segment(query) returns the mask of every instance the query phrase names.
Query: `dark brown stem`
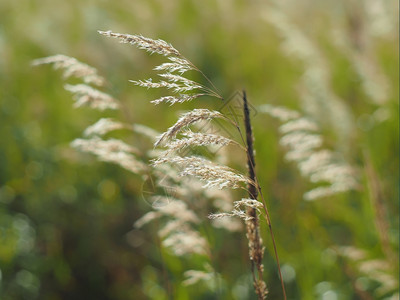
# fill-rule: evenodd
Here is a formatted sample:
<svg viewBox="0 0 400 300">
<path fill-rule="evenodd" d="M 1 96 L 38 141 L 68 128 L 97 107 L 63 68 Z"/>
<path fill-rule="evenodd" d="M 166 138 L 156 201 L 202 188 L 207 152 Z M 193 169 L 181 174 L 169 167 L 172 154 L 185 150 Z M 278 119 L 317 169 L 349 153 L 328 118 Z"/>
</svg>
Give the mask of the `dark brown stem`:
<svg viewBox="0 0 400 300">
<path fill-rule="evenodd" d="M 247 99 L 245 90 L 243 92 L 244 112 L 244 121 L 246 134 L 247 154 L 248 152 L 247 163 L 248 167 L 249 177 L 253 182 L 256 182 L 255 165 L 254 151 L 253 140 L 253 136 L 249 110 L 248 105 Z M 258 191 L 256 185 L 249 185 L 249 195 L 251 199 L 258 199 Z"/>
<path fill-rule="evenodd" d="M 262 240 L 260 236 L 259 227 L 259 220 L 256 208 L 247 207 L 247 215 L 252 218 L 246 222 L 247 236 L 249 243 L 249 252 L 252 265 L 253 280 L 256 293 L 259 299 L 264 299 L 267 293 L 266 283 L 263 280 L 263 264 L 262 264 L 264 248 L 262 244 Z M 255 162 L 253 144 L 253 137 L 250 119 L 250 115 L 245 91 L 243 92 L 244 112 L 244 121 L 246 133 L 247 157 L 247 161 L 249 177 L 254 184 L 248 183 L 248 189 L 249 197 L 256 200 L 258 197 L 258 191 L 256 187 Z M 255 274 L 255 267 L 257 270 L 257 277 Z"/>
<path fill-rule="evenodd" d="M 252 131 L 249 108 L 245 90 L 243 91 L 244 113 L 244 121 L 246 133 L 247 155 L 247 161 L 249 173 L 249 177 L 255 184 L 249 184 L 248 189 L 250 198 L 257 200 L 259 193 L 260 195 L 265 213 L 265 217 L 269 228 L 273 246 L 283 293 L 283 298 L 286 300 L 286 293 L 281 271 L 276 245 L 269 214 L 256 174 L 253 142 L 254 138 Z M 250 249 L 250 255 L 252 259 L 253 274 L 254 284 L 256 288 L 256 292 L 261 300 L 267 291 L 265 287 L 264 295 L 260 295 L 261 291 L 257 289 L 257 284 L 265 283 L 262 280 L 263 264 L 262 266 L 263 251 L 262 240 L 259 234 L 259 222 L 257 212 L 255 208 L 249 208 L 246 213 L 253 218 L 251 221 L 246 224 L 248 233 L 249 242 L 249 246 L 252 246 L 252 241 L 249 236 L 250 234 L 254 234 L 253 239 L 257 242 L 254 244 L 256 255 L 252 255 L 252 249 Z M 254 273 L 254 263 L 257 267 L 258 273 L 258 279 L 257 282 Z M 241 136 L 243 140 L 242 133 Z"/>
</svg>

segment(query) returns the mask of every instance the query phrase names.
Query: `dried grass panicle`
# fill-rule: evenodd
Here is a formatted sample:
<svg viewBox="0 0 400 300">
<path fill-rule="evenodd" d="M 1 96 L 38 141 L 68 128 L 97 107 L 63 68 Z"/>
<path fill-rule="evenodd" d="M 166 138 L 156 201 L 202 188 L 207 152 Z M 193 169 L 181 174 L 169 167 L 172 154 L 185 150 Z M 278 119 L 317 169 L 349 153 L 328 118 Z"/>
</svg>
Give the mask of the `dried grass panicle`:
<svg viewBox="0 0 400 300">
<path fill-rule="evenodd" d="M 203 86 L 199 84 L 194 81 L 190 80 L 185 77 L 167 72 L 168 73 L 158 74 L 160 77 L 164 78 L 170 82 L 177 83 L 181 83 L 193 89 L 198 88 L 202 88 Z"/>
<path fill-rule="evenodd" d="M 192 211 L 183 200 L 179 200 L 169 196 L 165 196 L 157 195 L 148 200 L 162 202 L 165 204 L 163 205 L 152 206 L 156 210 L 147 213 L 138 220 L 134 224 L 137 229 L 148 223 L 156 219 L 160 219 L 162 225 L 158 233 L 161 239 L 163 247 L 170 249 L 175 256 L 183 256 L 195 254 L 200 255 L 207 260 L 209 260 L 210 248 L 207 239 L 198 232 L 196 227 L 200 223 L 200 219 L 193 210 Z"/>
<path fill-rule="evenodd" d="M 183 220 L 181 221 L 197 224 L 201 221 L 200 220 L 196 214 L 191 210 L 189 209 L 187 204 L 181 200 L 175 199 L 170 198 L 172 197 L 168 197 L 169 204 L 155 208 L 159 211 L 164 215 L 168 216 L 173 217 L 176 219 Z M 158 197 L 164 197 L 162 196 L 155 196 Z M 160 199 L 155 199 L 158 200 Z"/>
<path fill-rule="evenodd" d="M 259 220 L 257 215 L 252 217 L 253 211 L 254 213 L 254 208 L 248 207 L 246 213 L 249 217 L 246 221 L 246 236 L 248 241 L 249 253 L 249 257 L 257 271 L 258 276 L 253 271 L 253 283 L 256 293 L 259 297 L 259 299 L 265 299 L 266 295 L 268 294 L 268 290 L 266 284 L 263 280 L 263 274 L 264 270 L 263 259 L 264 255 L 265 247 L 263 247 L 263 241 L 260 235 L 259 228 Z"/>
<path fill-rule="evenodd" d="M 180 57 L 181 55 L 177 49 L 176 49 L 170 44 L 161 39 L 155 40 L 145 37 L 141 35 L 134 35 L 117 33 L 113 33 L 111 30 L 107 31 L 100 31 L 99 29 L 98 33 L 108 37 L 112 37 L 117 39 L 124 43 L 128 43 L 136 46 L 140 49 L 146 50 L 151 53 L 157 53 L 165 56 L 169 56 L 171 55 Z"/>
<path fill-rule="evenodd" d="M 106 81 L 103 77 L 99 75 L 96 69 L 75 59 L 75 58 L 63 55 L 56 55 L 34 60 L 31 64 L 35 66 L 45 64 L 53 64 L 55 69 L 63 69 L 63 78 L 66 79 L 73 76 L 82 79 L 85 83 L 90 84 L 94 84 L 98 86 L 104 85 Z"/>
<path fill-rule="evenodd" d="M 170 85 L 174 87 L 173 89 L 175 93 L 183 93 L 195 90 L 202 90 L 206 92 L 210 92 L 210 89 L 196 82 L 179 75 L 168 73 L 164 73 L 166 74 L 159 74 L 159 76 L 164 78 L 169 81 Z"/>
<path fill-rule="evenodd" d="M 112 131 L 120 129 L 131 129 L 131 126 L 128 126 L 128 124 L 124 124 L 115 120 L 111 118 L 101 118 L 100 120 L 85 129 L 83 135 L 86 136 L 102 136 Z"/>
<path fill-rule="evenodd" d="M 197 122 L 204 120 L 209 120 L 217 118 L 226 119 L 220 112 L 216 111 L 212 111 L 205 109 L 195 109 L 182 115 L 174 125 L 169 128 L 166 132 L 159 136 L 155 144 L 155 147 L 159 145 L 168 140 L 175 138 L 178 133 L 184 128 Z"/>
<path fill-rule="evenodd" d="M 360 277 L 364 276 L 377 283 L 374 287 L 374 294 L 379 298 L 385 295 L 385 296 L 392 295 L 391 299 L 398 299 L 399 284 L 397 264 L 388 258 L 374 259 L 369 258 L 368 251 L 352 246 L 339 246 L 332 249 L 340 256 L 344 258 L 349 265 L 347 268 L 353 268 L 357 276 L 351 275 L 351 280 L 355 282 Z"/>
<path fill-rule="evenodd" d="M 208 283 L 212 282 L 212 280 L 214 280 L 215 275 L 215 271 L 211 270 L 204 271 L 198 270 L 191 270 L 185 271 L 184 275 L 186 278 L 182 283 L 183 285 L 188 286 L 193 285 L 201 281 Z"/>
<path fill-rule="evenodd" d="M 163 71 L 171 73 L 176 72 L 180 73 L 181 75 L 186 72 L 194 69 L 190 63 L 184 59 L 180 59 L 175 57 L 170 57 L 169 59 L 174 62 L 166 63 L 164 63 L 160 65 L 155 67 L 154 70 L 159 71 Z"/>
<path fill-rule="evenodd" d="M 341 193 L 350 191 L 351 190 L 355 190 L 358 186 L 354 187 L 353 182 L 347 183 L 344 181 L 340 181 L 342 182 L 336 182 L 328 186 L 323 186 L 317 187 L 307 192 L 303 195 L 303 198 L 310 201 L 322 198 L 324 198 Z"/>
<path fill-rule="evenodd" d="M 150 101 L 152 103 L 156 105 L 160 104 L 161 103 L 168 103 L 171 105 L 178 103 L 188 102 L 193 100 L 201 96 L 203 96 L 206 94 L 192 94 L 190 95 L 180 94 L 177 96 L 167 96 L 161 97 L 157 99 Z"/>
<path fill-rule="evenodd" d="M 178 84 L 174 83 L 167 82 L 165 81 L 153 82 L 152 78 L 148 78 L 150 79 L 142 80 L 128 80 L 138 86 L 149 88 L 162 88 L 175 89 L 180 87 Z"/>
<path fill-rule="evenodd" d="M 170 62 L 164 63 L 154 68 L 154 70 L 159 71 L 159 76 L 165 79 L 155 83 L 151 78 L 146 80 L 129 80 L 139 86 L 149 88 L 166 88 L 172 90 L 176 95 L 166 96 L 150 101 L 155 104 L 166 103 L 173 104 L 186 102 L 206 95 L 222 99 L 209 79 L 196 67 L 188 60 L 181 55 L 172 45 L 162 40 L 154 40 L 138 35 L 133 35 L 114 33 L 110 31 L 99 31 L 99 33 L 103 35 L 120 39 L 121 42 L 133 44 L 151 53 L 157 53 L 166 56 Z M 190 70 L 193 70 L 200 73 L 212 86 L 214 88 L 210 88 L 187 78 L 181 75 Z M 193 93 L 194 90 L 203 91 L 201 92 Z"/>
<path fill-rule="evenodd" d="M 178 94 L 175 98 L 180 100 L 174 100 L 170 98 L 162 98 L 155 100 L 151 101 L 151 103 L 158 104 L 162 102 L 168 102 L 172 104 L 185 102 L 196 98 L 205 95 L 209 95 L 213 93 L 210 89 L 196 82 L 181 76 L 169 73 L 164 74 L 159 74 L 159 76 L 165 78 L 167 81 L 162 80 L 157 82 L 153 82 L 152 78 L 144 80 L 129 80 L 136 85 L 150 89 L 151 88 L 164 88 L 172 90 L 174 93 Z M 188 94 L 184 94 L 195 90 L 200 90 L 206 93 Z M 167 96 L 170 97 L 175 97 L 173 96 Z M 160 100 L 163 99 L 163 101 Z"/>
<path fill-rule="evenodd" d="M 232 211 L 228 213 L 229 212 L 217 213 L 212 213 L 208 215 L 208 218 L 212 220 L 219 219 L 227 217 L 240 217 L 238 218 L 245 220 L 243 221 L 248 221 L 253 219 L 253 217 L 247 215 L 247 214 L 245 211 L 236 209 L 232 209 Z"/>
<path fill-rule="evenodd" d="M 225 166 L 218 165 L 201 157 L 194 156 L 186 157 L 178 157 L 180 156 L 170 157 L 167 156 L 156 160 L 152 164 L 157 165 L 164 163 L 174 164 L 182 168 L 183 168 L 179 176 L 193 176 L 207 183 L 202 188 L 220 188 L 218 189 L 229 188 L 234 189 L 239 188 L 243 188 L 243 184 L 255 184 L 250 179 L 230 168 Z"/>
<path fill-rule="evenodd" d="M 309 200 L 313 200 L 352 190 L 356 190 L 359 186 L 358 173 L 356 169 L 348 164 L 340 155 L 330 150 L 322 148 L 323 144 L 323 137 L 317 132 L 320 130 L 318 124 L 306 117 L 301 116 L 298 112 L 279 107 L 275 107 L 270 105 L 263 105 L 260 111 L 267 113 L 283 122 L 280 128 L 282 135 L 279 143 L 288 148 L 288 153 L 285 155 L 287 160 L 296 162 L 302 175 L 309 178 L 311 182 L 318 183 L 327 183 L 330 185 L 317 187 L 309 191 L 304 194 L 304 199 Z"/>
<path fill-rule="evenodd" d="M 175 255 L 180 256 L 190 254 L 209 255 L 209 248 L 207 240 L 201 236 L 199 232 L 189 229 L 185 227 L 181 227 L 180 230 L 170 235 L 162 242 L 165 247 L 169 248 L 173 251 Z"/>
<path fill-rule="evenodd" d="M 188 147 L 195 146 L 207 146 L 212 145 L 225 146 L 230 144 L 239 145 L 238 143 L 228 138 L 219 135 L 203 133 L 196 133 L 189 130 L 182 133 L 181 135 L 188 138 L 175 139 L 166 144 L 167 149 L 164 153 L 168 155 L 174 152 L 181 151 Z"/>
<path fill-rule="evenodd" d="M 113 139 L 104 140 L 99 137 L 118 129 L 130 129 L 149 138 L 154 141 L 160 134 L 149 127 L 137 124 L 131 126 L 109 118 L 102 118 L 94 124 L 88 127 L 83 133 L 89 139 L 77 139 L 70 144 L 78 150 L 96 155 L 99 160 L 114 163 L 134 173 L 147 177 L 152 173 L 160 185 L 165 184 L 165 176 L 173 176 L 176 171 L 171 168 L 162 173 L 162 166 L 155 170 L 149 170 L 148 166 L 135 156 L 141 155 L 137 149 L 119 140 Z M 176 255 L 198 254 L 209 258 L 210 252 L 207 240 L 194 228 L 200 221 L 199 217 L 183 201 L 162 196 L 152 197 L 151 201 L 167 204 L 154 206 L 155 211 L 150 212 L 135 223 L 135 227 L 140 227 L 153 220 L 163 217 L 168 220 L 159 232 L 163 246 L 171 250 Z M 111 97 L 84 84 L 66 85 L 65 88 L 73 93 L 77 100 L 75 107 L 85 105 L 102 110 L 108 108 L 116 109 L 119 105 L 117 101 Z M 90 75 L 92 70 L 83 64 L 79 64 L 74 58 L 54 57 L 47 59 L 39 60 L 34 64 L 49 63 L 55 63 L 56 67 L 67 67 L 65 78 L 73 75 L 82 77 L 85 82 L 92 82 Z M 152 87 L 162 86 L 172 88 L 176 92 L 185 92 L 202 87 L 191 81 L 168 73 L 165 77 L 170 82 L 152 83 L 150 80 L 140 83 L 145 86 Z M 178 54 L 171 46 L 160 40 L 155 41 L 138 36 L 135 42 L 129 37 L 125 37 L 127 42 L 135 43 L 149 51 L 164 54 Z M 177 72 L 182 74 L 194 68 L 185 59 L 169 56 L 171 64 L 164 64 L 161 68 L 168 72 Z M 171 102 L 169 103 L 188 101 L 199 96 L 183 94 L 173 99 L 162 99 L 162 102 Z M 196 115 L 200 119 L 209 119 L 217 114 L 210 113 L 207 118 L 205 113 Z M 186 189 L 185 194 L 190 195 L 192 185 L 179 189 L 179 193 Z M 188 181 L 184 178 L 175 176 L 174 180 L 179 184 Z M 155 151 L 150 150 L 147 154 L 150 158 Z M 191 119 L 188 124 L 196 121 Z M 193 278 L 188 283 L 193 282 Z"/>
<path fill-rule="evenodd" d="M 297 111 L 293 110 L 291 110 L 285 107 L 275 106 L 269 104 L 265 104 L 258 107 L 258 111 L 264 113 L 266 113 L 278 119 L 283 122 L 286 122 L 290 120 L 297 119 L 301 116 L 300 115 Z"/>
<path fill-rule="evenodd" d="M 209 214 L 208 218 L 211 219 L 218 219 L 226 217 L 238 217 L 244 220 L 245 221 L 253 220 L 255 218 L 254 217 L 247 214 L 246 210 L 242 209 L 245 208 L 254 208 L 258 210 L 263 207 L 263 204 L 257 200 L 251 199 L 241 199 L 243 200 L 233 202 L 233 209 L 228 213 L 229 212 L 217 213 Z"/>
<path fill-rule="evenodd" d="M 301 131 L 293 131 L 287 134 L 286 134 L 281 138 L 280 143 L 282 146 L 286 146 L 292 148 L 297 148 L 297 149 L 301 148 L 303 151 L 308 150 L 314 149 L 319 147 L 322 146 L 323 142 L 321 135 L 309 133 L 305 133 Z"/>
<path fill-rule="evenodd" d="M 157 219 L 161 216 L 161 213 L 156 211 L 150 211 L 137 220 L 134 224 L 134 227 L 137 228 L 141 228 L 145 225 Z"/>
<path fill-rule="evenodd" d="M 204 196 L 211 201 L 216 211 L 229 212 L 233 210 L 232 196 L 229 190 L 212 189 L 204 190 Z M 243 224 L 240 219 L 236 218 L 217 218 L 215 219 L 211 219 L 212 226 L 215 228 L 222 228 L 230 232 L 243 232 Z"/>
<path fill-rule="evenodd" d="M 151 211 L 143 216 L 135 222 L 135 227 L 139 228 L 144 225 L 156 219 L 164 218 L 167 220 L 159 231 L 158 233 L 162 241 L 163 246 L 172 250 L 175 255 L 180 256 L 190 254 L 209 255 L 209 246 L 207 240 L 191 226 L 198 224 L 200 220 L 193 210 L 189 209 L 188 205 L 184 201 L 164 196 L 158 195 L 149 200 L 162 202 L 166 205 L 156 206 L 152 207 L 157 211 Z"/>
<path fill-rule="evenodd" d="M 175 124 L 157 138 L 155 147 L 163 144 L 168 148 L 159 158 L 153 161 L 153 166 L 157 167 L 165 163 L 171 164 L 182 170 L 178 174 L 183 178 L 190 175 L 206 183 L 202 188 L 245 188 L 256 189 L 255 177 L 247 177 L 230 168 L 213 163 L 203 158 L 193 156 L 189 157 L 169 156 L 172 152 L 184 149 L 190 146 L 199 146 L 239 144 L 231 140 L 220 136 L 200 133 L 186 132 L 182 134 L 187 138 L 175 139 L 182 129 L 201 121 L 217 118 L 229 120 L 219 112 L 202 109 L 196 109 L 181 116 Z M 148 39 L 142 36 L 117 34 L 107 30 L 107 32 L 99 32 L 104 35 L 120 39 L 123 43 L 130 43 L 152 53 L 156 52 L 168 57 L 170 61 L 157 66 L 154 70 L 164 72 L 158 75 L 164 79 L 154 83 L 152 79 L 133 81 L 136 85 L 148 88 L 167 88 L 179 95 L 164 96 L 151 102 L 155 104 L 166 103 L 172 104 L 186 102 L 205 95 L 222 99 L 212 82 L 198 69 L 189 61 L 184 58 L 178 51 L 165 41 Z M 243 200 L 235 204 L 231 214 L 236 215 L 246 220 L 251 259 L 256 266 L 258 274 L 254 281 L 254 285 L 259 298 L 264 298 L 267 292 L 266 286 L 262 279 L 263 266 L 262 261 L 263 250 L 262 243 L 258 230 L 258 225 L 257 209 L 261 206 L 257 202 L 256 198 Z M 175 218 L 164 227 L 160 232 L 162 236 L 164 246 L 173 248 L 176 255 L 181 255 L 188 251 L 192 253 L 204 249 L 199 234 L 191 229 L 180 219 Z M 190 70 L 194 70 L 198 72 L 211 84 L 212 88 L 206 87 L 181 75 Z M 246 212 L 240 209 L 241 204 L 247 206 Z M 248 144 L 247 150 L 253 152 L 253 148 Z M 249 208 L 254 212 L 249 214 Z M 198 90 L 197 94 L 192 91 Z M 254 159 L 251 164 L 254 166 Z M 256 194 L 251 192 L 251 196 Z M 154 213 L 151 217 L 155 217 Z"/>
<path fill-rule="evenodd" d="M 140 153 L 136 148 L 123 142 L 123 141 L 116 139 L 112 139 L 104 140 L 98 137 L 93 137 L 89 139 L 75 139 L 71 144 L 73 147 L 85 152 L 106 152 L 104 153 L 113 152 L 124 152 L 129 153 L 136 154 Z"/>
<path fill-rule="evenodd" d="M 293 131 L 303 131 L 301 130 L 313 132 L 314 131 L 319 131 L 319 128 L 317 124 L 311 120 L 303 117 L 304 118 L 297 118 L 282 125 L 279 129 L 282 134 L 286 134 Z"/>
<path fill-rule="evenodd" d="M 97 137 L 94 137 L 90 139 L 77 139 L 72 142 L 71 146 L 81 151 L 93 154 L 97 156 L 99 160 L 116 164 L 133 173 L 138 174 L 142 174 L 148 170 L 148 166 L 133 155 L 139 153 L 137 149 L 119 140 L 114 139 L 104 140 Z"/>
<path fill-rule="evenodd" d="M 207 88 L 194 82 L 189 81 L 185 82 L 181 82 L 177 83 L 177 81 L 172 81 L 172 80 L 169 82 L 165 81 L 153 82 L 151 78 L 150 78 L 143 81 L 144 80 L 129 80 L 136 85 L 150 89 L 151 88 L 165 88 L 173 90 L 174 93 L 178 93 L 180 97 L 182 97 L 182 93 L 184 93 L 192 91 L 197 89 L 206 91 L 208 92 Z M 182 100 L 180 101 L 175 101 L 178 102 L 185 102 Z M 198 97 L 204 94 L 199 94 L 197 97 Z M 186 96 L 190 96 L 193 94 L 188 94 L 190 95 L 186 95 Z M 164 75 L 163 73 L 159 76 Z M 186 100 L 184 101 L 188 101 L 190 100 Z"/>
<path fill-rule="evenodd" d="M 74 94 L 74 98 L 76 102 L 74 103 L 74 107 L 88 106 L 94 109 L 103 110 L 110 109 L 115 110 L 119 108 L 119 102 L 115 99 L 109 95 L 91 87 L 85 84 L 70 85 L 68 84 L 64 86 L 66 90 Z"/>
<path fill-rule="evenodd" d="M 263 209 L 263 205 L 260 201 L 253 199 L 243 198 L 243 199 L 239 201 L 235 201 L 234 203 L 234 207 L 236 208 L 240 208 L 241 206 L 249 208 L 254 208 L 258 210 L 259 211 L 262 207 Z"/>
</svg>

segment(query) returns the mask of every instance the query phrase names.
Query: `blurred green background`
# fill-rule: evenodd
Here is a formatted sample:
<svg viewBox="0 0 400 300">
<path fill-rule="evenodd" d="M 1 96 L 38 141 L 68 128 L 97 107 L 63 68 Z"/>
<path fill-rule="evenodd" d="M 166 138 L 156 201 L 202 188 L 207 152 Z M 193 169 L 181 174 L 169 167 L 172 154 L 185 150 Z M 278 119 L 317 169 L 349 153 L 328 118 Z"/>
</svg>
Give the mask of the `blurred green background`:
<svg viewBox="0 0 400 300">
<path fill-rule="evenodd" d="M 153 75 L 152 68 L 161 62 L 161 58 L 101 36 L 95 31 L 110 30 L 163 39 L 171 43 L 208 75 L 225 97 L 245 87 L 253 106 L 268 103 L 302 110 L 299 84 L 307 65 L 295 56 L 303 45 L 292 45 L 291 53 L 282 49 L 283 38 L 267 18 L 273 9 L 278 10 L 315 43 L 327 63 L 330 76 L 330 87 L 351 111 L 355 128 L 346 146 L 328 126 L 324 129 L 331 148 L 346 149 L 345 158 L 361 169 L 361 190 L 311 202 L 303 201 L 302 196 L 312 185 L 300 175 L 295 165 L 284 161 L 284 149 L 279 146 L 278 122 L 260 114 L 254 117 L 258 169 L 269 204 L 281 261 L 286 269 L 288 299 L 396 299 L 396 287 L 387 293 L 376 293 L 379 284 L 357 269 L 356 265 L 337 256 L 332 249 L 335 245 L 350 245 L 367 251 L 369 259 L 390 262 L 392 269 L 388 271 L 398 282 L 398 261 L 389 260 L 388 251 L 398 257 L 399 164 L 398 87 L 399 74 L 398 43 L 398 2 L 388 0 L 381 8 L 378 1 L 287 1 L 281 5 L 270 1 L 162 0 L 114 1 L 69 0 L 0 0 L 0 189 L 0 300 L 33 299 L 255 299 L 251 286 L 246 242 L 243 235 L 220 232 L 214 233 L 215 251 L 222 258 L 217 267 L 224 277 L 225 289 L 218 296 L 210 293 L 207 286 L 185 287 L 181 285 L 183 271 L 191 267 L 189 262 L 180 260 L 160 248 L 155 226 L 136 231 L 132 226 L 134 221 L 152 208 L 141 197 L 142 179 L 117 167 L 80 154 L 69 146 L 70 141 L 81 136 L 82 130 L 102 116 L 113 116 L 132 123 L 141 123 L 161 131 L 173 123 L 181 107 L 154 106 L 148 102 L 162 94 L 130 85 L 128 79 L 143 79 Z M 55 54 L 66 54 L 95 67 L 110 82 L 105 90 L 127 105 L 124 114 L 95 112 L 87 108 L 73 109 L 70 94 L 64 90 L 60 72 L 45 66 L 32 68 L 29 63 L 34 59 Z M 384 103 L 370 101 L 362 85 L 365 78 L 356 71 L 356 60 L 335 43 L 341 33 L 354 39 L 363 30 L 367 32 L 373 62 L 380 69 L 371 74 L 383 74 L 387 86 Z M 365 171 L 366 164 L 372 167 L 383 193 L 381 206 L 388 226 L 385 230 L 390 250 L 385 252 L 377 226 L 376 208 L 370 200 L 369 183 Z M 265 233 L 267 249 L 265 256 L 266 281 L 270 292 L 269 299 L 281 299 L 281 294 L 269 238 Z M 371 125 L 370 116 L 382 107 L 388 118 Z M 185 108 L 216 106 L 210 101 L 188 104 Z M 132 143 L 144 148 L 152 147 L 131 137 Z"/>
</svg>

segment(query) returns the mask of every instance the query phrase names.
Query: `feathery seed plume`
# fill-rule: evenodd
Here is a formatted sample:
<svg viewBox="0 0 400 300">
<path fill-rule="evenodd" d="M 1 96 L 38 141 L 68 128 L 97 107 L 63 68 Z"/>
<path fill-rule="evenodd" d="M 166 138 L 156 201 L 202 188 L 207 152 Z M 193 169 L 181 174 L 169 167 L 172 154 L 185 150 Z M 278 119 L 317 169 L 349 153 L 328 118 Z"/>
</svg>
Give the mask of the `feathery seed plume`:
<svg viewBox="0 0 400 300">
<path fill-rule="evenodd" d="M 285 156 L 287 160 L 296 162 L 302 175 L 308 177 L 311 182 L 321 182 L 328 183 L 331 185 L 317 187 L 305 193 L 304 200 L 314 200 L 318 198 L 326 197 L 346 191 L 359 189 L 358 178 L 356 170 L 345 162 L 340 156 L 329 150 L 320 148 L 323 143 L 322 135 L 315 133 L 319 131 L 319 126 L 314 122 L 305 117 L 301 117 L 299 113 L 295 111 L 289 111 L 283 108 L 278 108 L 268 105 L 263 105 L 263 111 L 279 119 L 284 123 L 280 126 L 280 130 L 283 135 L 279 143 L 289 148 L 288 152 Z"/>
<path fill-rule="evenodd" d="M 155 147 L 159 145 L 166 140 L 174 138 L 181 130 L 181 129 L 199 121 L 204 120 L 208 120 L 218 118 L 227 119 L 220 112 L 216 111 L 212 111 L 205 109 L 195 109 L 189 112 L 182 115 L 174 125 L 169 128 L 166 132 L 159 136 L 155 144 Z"/>
<path fill-rule="evenodd" d="M 180 57 L 181 55 L 178 50 L 177 50 L 170 44 L 161 39 L 155 40 L 145 37 L 141 35 L 134 35 L 117 33 L 113 33 L 111 30 L 107 31 L 100 31 L 99 29 L 98 33 L 108 37 L 112 37 L 118 39 L 123 43 L 128 43 L 136 46 L 140 49 L 146 50 L 151 53 L 157 53 L 166 56 L 172 55 Z"/>
<path fill-rule="evenodd" d="M 199 270 L 187 270 L 189 271 L 185 271 L 184 276 L 187 278 L 181 283 L 186 286 L 187 286 L 195 284 L 199 282 L 200 281 L 208 282 L 212 281 L 215 276 L 215 272 L 211 271 L 213 270 L 207 272 Z"/>
<path fill-rule="evenodd" d="M 182 256 L 188 254 L 193 254 L 193 253 L 202 255 L 206 255 L 209 251 L 207 242 L 205 238 L 200 235 L 197 231 L 191 230 L 186 229 L 188 228 L 183 227 L 178 231 L 173 233 L 164 240 L 163 239 L 162 243 L 165 247 L 169 248 L 173 251 L 176 256 Z"/>
<path fill-rule="evenodd" d="M 126 124 L 124 124 L 116 121 L 111 118 L 102 118 L 99 120 L 94 124 L 86 128 L 84 132 L 84 136 L 91 136 L 93 135 L 102 136 L 108 133 L 109 132 L 120 129 L 127 129 L 130 127 Z"/>
<path fill-rule="evenodd" d="M 189 95 L 181 94 L 178 96 L 167 96 L 161 97 L 157 99 L 150 101 L 152 103 L 156 105 L 160 104 L 161 103 L 170 103 L 170 105 L 172 105 L 178 103 L 188 102 L 201 96 L 203 96 L 206 94 L 193 94 Z"/>
<path fill-rule="evenodd" d="M 258 110 L 261 112 L 266 113 L 278 119 L 283 122 L 290 121 L 288 120 L 296 119 L 300 117 L 300 114 L 296 111 L 288 109 L 284 107 L 275 106 L 267 104 L 265 104 L 260 106 L 259 105 Z"/>
<path fill-rule="evenodd" d="M 91 87 L 85 84 L 70 85 L 68 84 L 64 86 L 64 88 L 74 94 L 74 97 L 76 101 L 74 105 L 76 107 L 80 107 L 86 105 L 94 109 L 102 110 L 111 109 L 115 110 L 119 108 L 119 104 L 117 100 L 113 98 L 109 95 Z"/>
<path fill-rule="evenodd" d="M 181 75 L 186 72 L 190 70 L 195 70 L 192 66 L 188 61 L 174 57 L 170 57 L 169 59 L 176 62 L 166 63 L 164 63 L 154 68 L 154 70 L 159 71 L 165 71 L 170 73 L 177 72 L 181 74 Z"/>
<path fill-rule="evenodd" d="M 316 123 L 304 117 L 296 119 L 295 119 L 286 123 L 282 125 L 279 129 L 281 133 L 286 134 L 293 131 L 318 131 L 319 129 Z"/>
<path fill-rule="evenodd" d="M 188 138 L 176 139 L 165 145 L 169 149 L 164 152 L 167 155 L 175 151 L 179 151 L 191 146 L 199 146 L 214 145 L 225 146 L 231 144 L 239 145 L 238 143 L 228 138 L 224 137 L 220 135 L 210 134 L 199 133 L 195 133 L 189 130 L 181 134 Z"/>
<path fill-rule="evenodd" d="M 97 137 L 94 137 L 90 139 L 77 139 L 72 142 L 71 146 L 81 151 L 93 154 L 97 156 L 101 161 L 110 162 L 119 165 L 129 171 L 136 174 L 140 174 L 144 171 L 148 169 L 147 165 L 135 158 L 131 153 L 138 153 L 137 149 L 119 140 L 114 139 L 104 140 Z"/>
<path fill-rule="evenodd" d="M 228 167 L 219 165 L 200 157 L 194 156 L 188 157 L 167 157 L 159 158 L 152 163 L 156 165 L 163 163 L 169 163 L 176 164 L 184 169 L 180 172 L 180 176 L 188 176 L 186 175 L 194 176 L 207 183 L 202 188 L 213 188 L 215 187 L 221 189 L 226 188 L 230 188 L 234 189 L 242 187 L 240 183 L 249 184 L 255 184 L 250 179 L 243 175 Z"/>
<path fill-rule="evenodd" d="M 31 65 L 35 66 L 45 64 L 53 64 L 55 69 L 64 69 L 63 78 L 66 79 L 73 76 L 78 78 L 82 78 L 83 81 L 88 84 L 94 84 L 98 86 L 104 85 L 105 79 L 99 75 L 96 69 L 75 59 L 75 58 L 63 55 L 56 55 L 34 60 Z"/>
<path fill-rule="evenodd" d="M 136 228 L 140 228 L 154 220 L 157 219 L 161 216 L 161 214 L 160 212 L 150 211 L 144 215 L 134 223 L 134 227 Z"/>
</svg>

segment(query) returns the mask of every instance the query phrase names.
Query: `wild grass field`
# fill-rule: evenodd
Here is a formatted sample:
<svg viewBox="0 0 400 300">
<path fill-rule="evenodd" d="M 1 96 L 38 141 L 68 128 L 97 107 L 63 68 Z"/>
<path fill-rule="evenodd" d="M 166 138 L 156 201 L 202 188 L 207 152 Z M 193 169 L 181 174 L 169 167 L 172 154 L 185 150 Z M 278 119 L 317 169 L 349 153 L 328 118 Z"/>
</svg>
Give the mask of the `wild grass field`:
<svg viewBox="0 0 400 300">
<path fill-rule="evenodd" d="M 0 300 L 27 299 L 261 299 L 262 281 L 266 283 L 266 299 L 284 299 L 280 276 L 288 299 L 399 299 L 399 70 L 398 1 L 355 1 L 263 1 L 175 0 L 120 1 L 2 0 L 0 4 L 0 199 Z M 48 64 L 33 66 L 34 60 L 59 54 L 72 57 L 95 68 L 106 81 L 99 89 L 117 101 L 120 109 L 100 111 L 86 105 L 77 108 L 75 97 L 86 97 L 75 88 L 84 81 L 78 75 L 63 79 L 63 70 L 55 70 Z M 184 78 L 157 76 L 168 68 L 153 70 L 175 55 L 150 54 L 134 46 L 100 34 L 98 30 L 142 36 L 171 43 L 192 65 L 176 60 Z M 249 198 L 248 161 L 248 145 L 235 129 L 237 122 L 245 134 L 242 109 L 243 89 L 247 95 L 254 138 L 257 199 L 267 207 L 279 260 L 278 266 L 263 204 L 240 200 Z M 183 113 L 217 111 L 235 121 L 233 125 L 214 120 L 192 126 L 176 138 L 170 131 L 158 147 L 154 147 L 154 136 L 168 131 Z M 150 101 L 168 96 L 180 85 L 179 93 L 190 94 L 195 83 L 210 95 L 175 104 L 165 103 L 155 105 Z M 260 263 L 250 259 L 258 238 L 249 234 L 250 211 L 256 213 L 264 251 Z M 89 127 L 104 117 L 115 121 L 111 127 Z M 150 161 L 160 156 L 166 164 L 153 168 Z M 185 159 L 193 154 L 206 156 L 207 161 L 192 159 L 190 163 Z M 154 82 L 169 81 L 167 88 L 153 89 Z M 123 149 L 105 142 L 124 141 Z M 181 154 L 170 159 L 163 150 Z M 210 149 L 208 144 L 228 145 Z M 231 170 L 245 177 L 234 177 Z"/>
</svg>

